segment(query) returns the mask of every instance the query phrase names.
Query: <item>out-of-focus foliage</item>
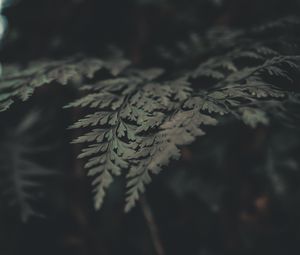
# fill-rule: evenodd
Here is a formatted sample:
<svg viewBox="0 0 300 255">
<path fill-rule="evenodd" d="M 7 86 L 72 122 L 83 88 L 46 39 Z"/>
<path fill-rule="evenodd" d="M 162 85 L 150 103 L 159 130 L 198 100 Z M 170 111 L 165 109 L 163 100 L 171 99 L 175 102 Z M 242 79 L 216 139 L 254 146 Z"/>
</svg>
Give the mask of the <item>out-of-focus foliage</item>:
<svg viewBox="0 0 300 255">
<path fill-rule="evenodd" d="M 40 127 L 39 121 L 41 120 L 41 112 L 36 110 L 29 112 L 14 128 L 0 127 L 3 129 L 1 138 L 0 149 L 0 163 L 1 161 L 0 174 L 1 178 L 0 187 L 2 196 L 1 201 L 1 208 L 13 207 L 24 223 L 32 216 L 37 216 L 41 215 L 32 205 L 34 201 L 38 200 L 43 188 L 43 180 L 56 174 L 54 170 L 52 170 L 45 166 L 38 158 L 46 153 L 51 153 L 55 148 L 55 144 L 41 144 L 41 137 L 47 135 L 47 127 Z"/>
</svg>

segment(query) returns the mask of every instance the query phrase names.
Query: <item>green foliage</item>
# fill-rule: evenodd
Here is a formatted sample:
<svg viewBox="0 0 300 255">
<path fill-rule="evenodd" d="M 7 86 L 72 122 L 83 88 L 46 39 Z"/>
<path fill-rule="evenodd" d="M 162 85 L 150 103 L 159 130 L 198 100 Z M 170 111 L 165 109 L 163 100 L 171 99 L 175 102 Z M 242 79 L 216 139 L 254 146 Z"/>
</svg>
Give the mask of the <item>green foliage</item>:
<svg viewBox="0 0 300 255">
<path fill-rule="evenodd" d="M 212 30 L 204 37 L 192 36 L 192 44 L 181 44 L 179 55 L 177 50 L 168 52 L 164 51 L 163 57 L 171 62 L 172 66 L 171 70 L 158 68 L 148 69 L 137 69 L 131 66 L 127 68 L 128 62 L 122 58 L 104 61 L 92 59 L 74 59 L 65 61 L 41 62 L 21 71 L 11 68 L 5 71 L 1 84 L 1 103 L 3 111 L 10 106 L 15 98 L 26 100 L 33 93 L 34 89 L 42 85 L 54 82 L 65 84 L 74 82 L 81 85 L 82 97 L 66 106 L 66 108 L 80 107 L 84 109 L 84 116 L 71 126 L 72 129 L 81 129 L 83 134 L 72 142 L 84 145 L 79 158 L 87 159 L 85 166 L 93 180 L 95 209 L 101 209 L 107 190 L 117 176 L 126 175 L 127 185 L 125 212 L 129 211 L 135 204 L 139 197 L 145 190 L 145 185 L 151 182 L 152 174 L 158 174 L 171 160 L 180 158 L 180 148 L 193 142 L 196 137 L 204 135 L 209 126 L 214 126 L 224 119 L 225 115 L 241 120 L 253 129 L 259 125 L 268 125 L 273 117 L 287 116 L 290 110 L 289 105 L 299 105 L 299 95 L 294 81 L 300 74 L 300 56 L 296 47 L 298 39 L 287 36 L 288 31 L 298 26 L 298 22 L 293 19 L 285 19 L 276 23 L 246 31 L 231 31 L 221 32 L 217 29 Z M 104 67 L 110 72 L 110 76 L 91 80 L 96 72 Z"/>
</svg>

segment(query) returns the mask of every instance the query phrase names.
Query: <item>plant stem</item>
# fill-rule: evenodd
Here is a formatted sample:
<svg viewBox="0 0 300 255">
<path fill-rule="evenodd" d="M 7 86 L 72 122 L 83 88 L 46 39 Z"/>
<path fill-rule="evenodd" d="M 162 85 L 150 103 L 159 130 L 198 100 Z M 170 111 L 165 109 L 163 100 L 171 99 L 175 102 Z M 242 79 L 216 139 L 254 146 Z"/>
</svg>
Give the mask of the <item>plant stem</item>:
<svg viewBox="0 0 300 255">
<path fill-rule="evenodd" d="M 153 246 L 157 255 L 164 255 L 166 254 L 162 244 L 162 242 L 160 238 L 158 228 L 155 219 L 154 215 L 150 206 L 145 196 L 142 196 L 140 200 L 140 202 L 143 214 L 146 221 L 147 225 L 149 229 L 150 235 L 152 240 Z"/>
</svg>

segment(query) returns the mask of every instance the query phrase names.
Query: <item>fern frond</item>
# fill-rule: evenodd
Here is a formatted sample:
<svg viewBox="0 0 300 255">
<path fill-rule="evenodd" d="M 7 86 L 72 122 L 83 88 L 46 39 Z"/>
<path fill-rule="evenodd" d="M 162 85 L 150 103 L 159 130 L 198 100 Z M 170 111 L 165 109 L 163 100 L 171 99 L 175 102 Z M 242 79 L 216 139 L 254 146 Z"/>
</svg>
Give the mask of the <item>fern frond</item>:
<svg viewBox="0 0 300 255">
<path fill-rule="evenodd" d="M 294 68 L 297 66 L 298 74 L 300 70 L 300 65 L 297 64 L 300 57 L 296 56 L 294 57 L 275 59 L 268 60 L 262 65 L 255 68 L 246 68 L 231 74 L 226 78 L 216 83 L 215 87 L 212 87 L 209 92 L 205 91 L 200 91 L 199 95 L 192 98 L 185 103 L 186 107 L 191 109 L 196 106 L 200 107 L 200 109 L 209 113 L 217 113 L 221 115 L 228 113 L 230 113 L 244 121 L 248 125 L 255 127 L 259 124 L 268 124 L 269 122 L 268 115 L 274 113 L 279 115 L 278 109 L 279 111 L 278 105 L 281 105 L 280 110 L 287 111 L 284 106 L 285 102 L 290 101 L 289 98 L 294 96 L 295 92 L 285 89 L 282 85 L 282 80 L 286 80 L 289 83 L 293 82 L 289 72 L 281 66 L 288 65 Z M 282 79 L 279 83 L 270 82 L 267 75 L 280 77 Z M 293 62 L 288 64 L 286 61 Z"/>
<path fill-rule="evenodd" d="M 36 160 L 41 153 L 41 151 L 50 151 L 51 146 L 40 146 L 36 140 L 39 139 L 34 129 L 41 117 L 40 112 L 32 111 L 27 114 L 17 126 L 6 131 L 4 139 L 0 142 L 0 160 L 1 164 L 0 169 L 1 179 L 0 186 L 3 199 L 0 199 L 7 201 L 6 205 L 17 210 L 21 220 L 25 222 L 31 217 L 40 215 L 34 207 L 33 204 L 37 197 L 37 192 L 41 192 L 43 184 L 41 180 L 54 174 L 55 172 L 40 163 Z"/>
<path fill-rule="evenodd" d="M 129 211 L 135 204 L 147 184 L 151 182 L 152 175 L 157 173 L 173 159 L 180 158 L 180 146 L 189 144 L 204 133 L 201 127 L 205 125 L 216 125 L 218 116 L 231 115 L 253 128 L 259 125 L 269 125 L 271 114 L 288 111 L 285 105 L 295 93 L 287 88 L 293 83 L 293 71 L 300 73 L 299 55 L 289 55 L 279 47 L 272 47 L 264 41 L 252 43 L 252 39 L 244 39 L 246 32 L 236 31 L 228 40 L 228 45 L 214 56 L 202 62 L 194 69 L 181 71 L 175 80 L 169 80 L 160 76 L 164 71 L 152 69 L 148 70 L 128 69 L 120 76 L 112 79 L 101 81 L 95 84 L 83 86 L 83 90 L 88 94 L 68 106 L 89 108 L 93 113 L 86 115 L 71 127 L 89 129 L 84 135 L 74 141 L 88 144 L 79 157 L 89 158 L 85 166 L 94 177 L 95 193 L 95 206 L 98 210 L 102 205 L 106 191 L 113 181 L 114 177 L 124 173 L 127 177 L 127 186 L 125 211 Z M 203 77 L 212 78 L 213 82 L 204 90 L 201 82 Z M 199 50 L 204 44 L 204 40 L 199 40 Z M 237 43 L 230 41 L 238 38 Z M 214 45 L 222 44 L 218 40 Z M 195 37 L 193 43 L 197 44 Z"/>
<path fill-rule="evenodd" d="M 137 157 L 138 163 L 131 166 L 127 177 L 129 179 L 127 185 L 128 190 L 127 192 L 125 212 L 128 212 L 134 206 L 136 201 L 139 197 L 139 194 L 144 192 L 146 183 L 147 185 L 151 180 L 150 174 L 157 174 L 161 171 L 162 167 L 168 165 L 171 159 L 178 159 L 180 156 L 180 151 L 179 146 L 186 145 L 192 143 L 197 136 L 205 135 L 204 131 L 199 127 L 203 125 L 216 125 L 217 120 L 207 115 L 202 114 L 196 109 L 193 110 L 185 111 L 179 111 L 175 113 L 162 124 L 159 131 L 150 137 L 151 142 L 149 145 L 149 136 L 146 140 L 146 144 L 142 142 L 139 146 L 139 149 L 134 156 Z"/>
<path fill-rule="evenodd" d="M 23 101 L 26 101 L 34 92 L 38 87 L 55 82 L 64 85 L 73 82 L 78 82 L 85 78 L 91 79 L 96 72 L 104 68 L 110 71 L 112 75 L 118 75 L 129 63 L 129 61 L 122 58 L 103 60 L 92 58 L 73 57 L 68 59 L 55 61 L 47 60 L 33 62 L 24 68 L 17 66 L 5 66 L 0 81 L 0 111 L 5 111 L 13 104 L 16 99 Z"/>
<path fill-rule="evenodd" d="M 128 178 L 135 177 L 143 166 L 142 162 L 149 162 L 158 164 L 145 169 L 143 176 L 139 175 L 140 181 L 136 180 L 136 185 L 141 187 L 134 191 L 129 184 L 129 187 L 126 210 L 128 210 L 128 204 L 134 204 L 132 197 L 142 191 L 144 183 L 149 181 L 151 172 L 157 172 L 159 168 L 166 164 L 173 155 L 178 156 L 178 150 L 176 146 L 184 143 L 173 143 L 168 149 L 169 152 L 167 156 L 159 158 L 159 154 L 154 155 L 156 148 L 162 148 L 163 143 L 159 144 L 159 140 L 167 134 L 162 131 L 160 126 L 174 113 L 179 110 L 181 103 L 189 97 L 191 91 L 186 80 L 178 80 L 161 85 L 154 82 L 155 78 L 163 72 L 157 69 L 151 69 L 149 70 L 128 70 L 128 77 L 119 78 L 102 81 L 92 86 L 85 86 L 83 90 L 93 91 L 92 93 L 67 106 L 74 107 L 80 106 L 84 107 L 97 108 L 97 112 L 87 115 L 72 126 L 71 128 L 92 128 L 87 133 L 74 141 L 76 143 L 87 143 L 88 145 L 79 156 L 81 158 L 88 158 L 88 162 L 84 165 L 89 170 L 89 175 L 95 177 L 93 184 L 95 185 L 95 206 L 98 210 L 102 205 L 106 190 L 112 182 L 114 176 L 119 176 L 123 170 L 129 169 Z M 135 182 L 132 178 L 128 184 Z M 172 138 L 170 133 L 166 139 Z"/>
</svg>

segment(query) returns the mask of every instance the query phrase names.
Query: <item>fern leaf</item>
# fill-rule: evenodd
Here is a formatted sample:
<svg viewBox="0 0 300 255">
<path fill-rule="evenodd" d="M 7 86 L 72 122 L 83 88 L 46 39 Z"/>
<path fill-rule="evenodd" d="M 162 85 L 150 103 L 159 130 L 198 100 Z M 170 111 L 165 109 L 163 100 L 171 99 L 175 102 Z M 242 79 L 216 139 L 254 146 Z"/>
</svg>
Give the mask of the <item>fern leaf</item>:
<svg viewBox="0 0 300 255">
<path fill-rule="evenodd" d="M 162 85 L 153 81 L 162 74 L 161 70 L 149 69 L 151 70 L 138 70 L 128 71 L 129 77 L 119 78 L 102 81 L 94 85 L 85 86 L 85 90 L 94 92 L 68 105 L 68 107 L 86 107 L 98 109 L 95 113 L 87 115 L 74 124 L 71 128 L 94 128 L 73 142 L 88 143 L 87 147 L 83 149 L 80 158 L 89 158 L 85 166 L 94 178 L 95 192 L 95 206 L 98 210 L 102 205 L 105 194 L 115 176 L 119 176 L 123 170 L 129 170 L 128 192 L 126 210 L 130 209 L 141 192 L 145 189 L 145 184 L 151 180 L 150 174 L 157 172 L 160 168 L 168 163 L 171 158 L 177 158 L 180 153 L 177 147 L 193 140 L 195 136 L 203 133 L 196 126 L 202 122 L 207 125 L 209 117 L 195 118 L 191 115 L 191 111 L 178 113 L 172 123 L 182 115 L 184 122 L 176 126 L 167 128 L 167 120 L 176 113 L 190 96 L 191 90 L 188 82 L 184 79 L 180 79 L 166 82 Z M 186 131 L 182 141 L 174 141 L 178 132 Z M 199 122 L 192 124 L 192 120 Z"/>
<path fill-rule="evenodd" d="M 157 174 L 161 171 L 162 167 L 168 165 L 171 159 L 178 159 L 180 156 L 180 150 L 178 146 L 189 144 L 194 141 L 197 136 L 200 136 L 205 134 L 199 126 L 206 125 L 216 125 L 217 121 L 213 118 L 207 115 L 202 114 L 196 110 L 190 110 L 188 111 L 180 111 L 176 113 L 163 123 L 160 127 L 160 131 L 154 135 L 151 139 L 153 141 L 149 146 L 148 142 L 144 144 L 141 142 L 139 151 L 135 155 L 140 162 L 136 165 L 132 165 L 127 176 L 129 180 L 127 184 L 128 189 L 127 193 L 125 211 L 128 212 L 135 205 L 136 201 L 139 197 L 139 194 L 145 192 L 145 185 L 151 181 L 151 174 Z M 138 157 L 143 156 L 142 159 Z"/>
<path fill-rule="evenodd" d="M 36 199 L 36 192 L 42 191 L 43 184 L 40 180 L 55 174 L 55 172 L 39 163 L 35 159 L 37 155 L 40 155 L 42 149 L 45 150 L 50 151 L 51 147 L 47 146 L 42 148 L 36 142 L 36 133 L 33 132 L 33 128 L 37 125 L 37 123 L 40 118 L 40 113 L 36 111 L 31 111 L 23 119 L 20 124 L 13 128 L 9 129 L 6 133 L 5 138 L 1 141 L 0 148 L 1 153 L 0 156 L 1 165 L 0 169 L 1 177 L 1 192 L 10 207 L 16 208 L 19 212 L 20 218 L 23 222 L 27 222 L 30 217 L 35 216 L 40 216 L 32 204 Z"/>
<path fill-rule="evenodd" d="M 6 111 L 13 103 L 17 98 L 25 102 L 32 95 L 37 88 L 43 85 L 55 82 L 65 85 L 72 82 L 77 82 L 85 78 L 91 79 L 97 71 L 104 68 L 108 69 L 113 75 L 118 75 L 122 70 L 128 66 L 129 61 L 124 59 L 110 59 L 106 61 L 98 59 L 88 59 L 75 57 L 64 60 L 54 61 L 38 61 L 30 63 L 25 69 L 20 67 L 12 66 L 4 67 L 3 75 L 0 80 L 0 111 Z"/>
</svg>

